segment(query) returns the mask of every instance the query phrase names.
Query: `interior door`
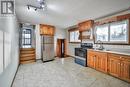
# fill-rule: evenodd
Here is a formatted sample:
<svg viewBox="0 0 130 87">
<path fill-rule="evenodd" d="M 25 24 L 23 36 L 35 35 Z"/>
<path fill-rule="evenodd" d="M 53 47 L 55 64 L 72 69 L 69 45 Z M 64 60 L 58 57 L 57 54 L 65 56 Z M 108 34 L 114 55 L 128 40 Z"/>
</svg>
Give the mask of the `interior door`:
<svg viewBox="0 0 130 87">
<path fill-rule="evenodd" d="M 57 46 L 56 50 L 57 54 L 57 57 L 65 57 L 66 53 L 66 40 L 64 39 L 57 39 Z"/>
</svg>

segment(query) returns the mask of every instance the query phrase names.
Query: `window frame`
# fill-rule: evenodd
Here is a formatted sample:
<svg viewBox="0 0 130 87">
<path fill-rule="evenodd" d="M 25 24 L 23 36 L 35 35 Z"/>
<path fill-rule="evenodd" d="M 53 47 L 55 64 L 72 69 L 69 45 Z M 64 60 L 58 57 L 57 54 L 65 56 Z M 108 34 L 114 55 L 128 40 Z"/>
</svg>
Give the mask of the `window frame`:
<svg viewBox="0 0 130 87">
<path fill-rule="evenodd" d="M 94 35 L 95 39 L 94 37 L 94 43 L 97 44 L 99 43 L 97 43 L 97 39 L 96 35 L 97 37 L 96 31 L 96 27 L 101 26 L 109 25 L 108 26 L 108 41 L 102 41 L 103 44 L 111 44 L 115 45 L 113 44 L 118 45 L 129 45 L 130 43 L 130 26 L 129 22 L 130 24 L 130 19 L 124 19 L 126 20 L 118 21 L 114 22 L 101 25 L 98 25 L 94 27 Z M 111 27 L 110 29 L 111 25 L 117 24 L 122 22 L 125 21 L 127 22 L 127 41 L 111 41 L 110 39 L 111 31 L 110 33 Z"/>
<path fill-rule="evenodd" d="M 103 41 L 103 43 L 108 43 L 109 39 L 109 33 L 110 31 L 109 26 L 110 28 L 109 24 L 105 24 L 103 25 L 95 26 L 94 31 L 95 40 L 94 38 L 95 43 L 99 40 L 95 39 L 97 38 L 96 30 L 97 32 L 97 27 L 101 27 L 108 26 L 108 41 Z"/>
<path fill-rule="evenodd" d="M 79 29 L 75 28 L 72 29 L 70 29 L 68 30 L 69 34 L 69 43 L 73 43 L 76 44 L 81 43 L 81 40 L 78 38 L 80 41 L 75 41 L 75 38 L 74 40 L 74 41 L 70 41 L 70 33 L 73 32 L 78 31 L 80 34 Z M 75 37 L 75 35 L 73 36 Z M 79 36 L 80 36 L 80 35 L 79 34 Z"/>
<path fill-rule="evenodd" d="M 30 38 L 26 38 L 22 36 L 22 45 L 23 49 L 25 46 L 25 49 L 27 45 L 28 46 L 32 47 L 32 29 L 28 29 L 30 28 L 26 29 L 23 29 L 22 31 L 22 35 L 24 34 L 25 37 L 25 34 L 30 34 Z M 29 30 L 31 32 L 29 33 L 24 33 L 23 34 L 24 30 Z M 29 43 L 28 45 L 25 40 L 29 40 L 28 39 L 30 40 Z"/>
</svg>

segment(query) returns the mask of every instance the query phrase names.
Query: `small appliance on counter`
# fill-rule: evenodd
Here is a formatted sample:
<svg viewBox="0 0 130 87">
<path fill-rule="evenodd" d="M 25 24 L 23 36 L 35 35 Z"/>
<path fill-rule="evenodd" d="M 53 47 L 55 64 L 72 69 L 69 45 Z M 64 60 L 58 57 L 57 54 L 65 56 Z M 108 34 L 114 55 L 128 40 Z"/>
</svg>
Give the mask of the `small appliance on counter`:
<svg viewBox="0 0 130 87">
<path fill-rule="evenodd" d="M 81 43 L 81 47 L 79 48 L 75 48 L 75 63 L 79 64 L 83 66 L 87 66 L 87 49 L 92 49 L 93 48 L 93 44 L 91 43 Z"/>
</svg>

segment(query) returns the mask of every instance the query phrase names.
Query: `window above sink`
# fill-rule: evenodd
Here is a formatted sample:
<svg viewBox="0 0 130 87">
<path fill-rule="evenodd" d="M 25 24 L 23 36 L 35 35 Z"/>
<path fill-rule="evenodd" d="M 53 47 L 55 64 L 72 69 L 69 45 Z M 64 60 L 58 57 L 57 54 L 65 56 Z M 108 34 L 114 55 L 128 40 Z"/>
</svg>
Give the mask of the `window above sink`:
<svg viewBox="0 0 130 87">
<path fill-rule="evenodd" d="M 112 44 L 129 44 L 129 20 L 121 20 L 123 21 L 119 21 L 105 24 L 101 25 L 99 25 L 95 26 L 94 30 L 95 36 L 95 42 L 96 44 L 98 40 L 102 41 L 103 43 Z"/>
</svg>

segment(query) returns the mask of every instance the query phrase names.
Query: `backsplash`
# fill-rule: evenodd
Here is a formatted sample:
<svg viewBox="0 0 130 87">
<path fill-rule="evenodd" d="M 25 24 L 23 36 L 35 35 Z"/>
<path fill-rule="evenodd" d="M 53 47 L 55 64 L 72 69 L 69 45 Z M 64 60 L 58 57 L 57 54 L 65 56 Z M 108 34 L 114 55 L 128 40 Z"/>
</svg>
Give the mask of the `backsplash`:
<svg viewBox="0 0 130 87">
<path fill-rule="evenodd" d="M 118 50 L 130 52 L 130 45 L 107 45 L 103 44 L 103 47 L 106 49 Z M 82 43 L 93 43 L 95 48 L 96 44 L 94 44 L 94 41 L 93 41 L 83 40 Z"/>
<path fill-rule="evenodd" d="M 118 50 L 123 51 L 130 52 L 130 44 L 129 46 L 127 45 L 104 45 L 103 44 L 104 48 L 109 49 Z"/>
</svg>

